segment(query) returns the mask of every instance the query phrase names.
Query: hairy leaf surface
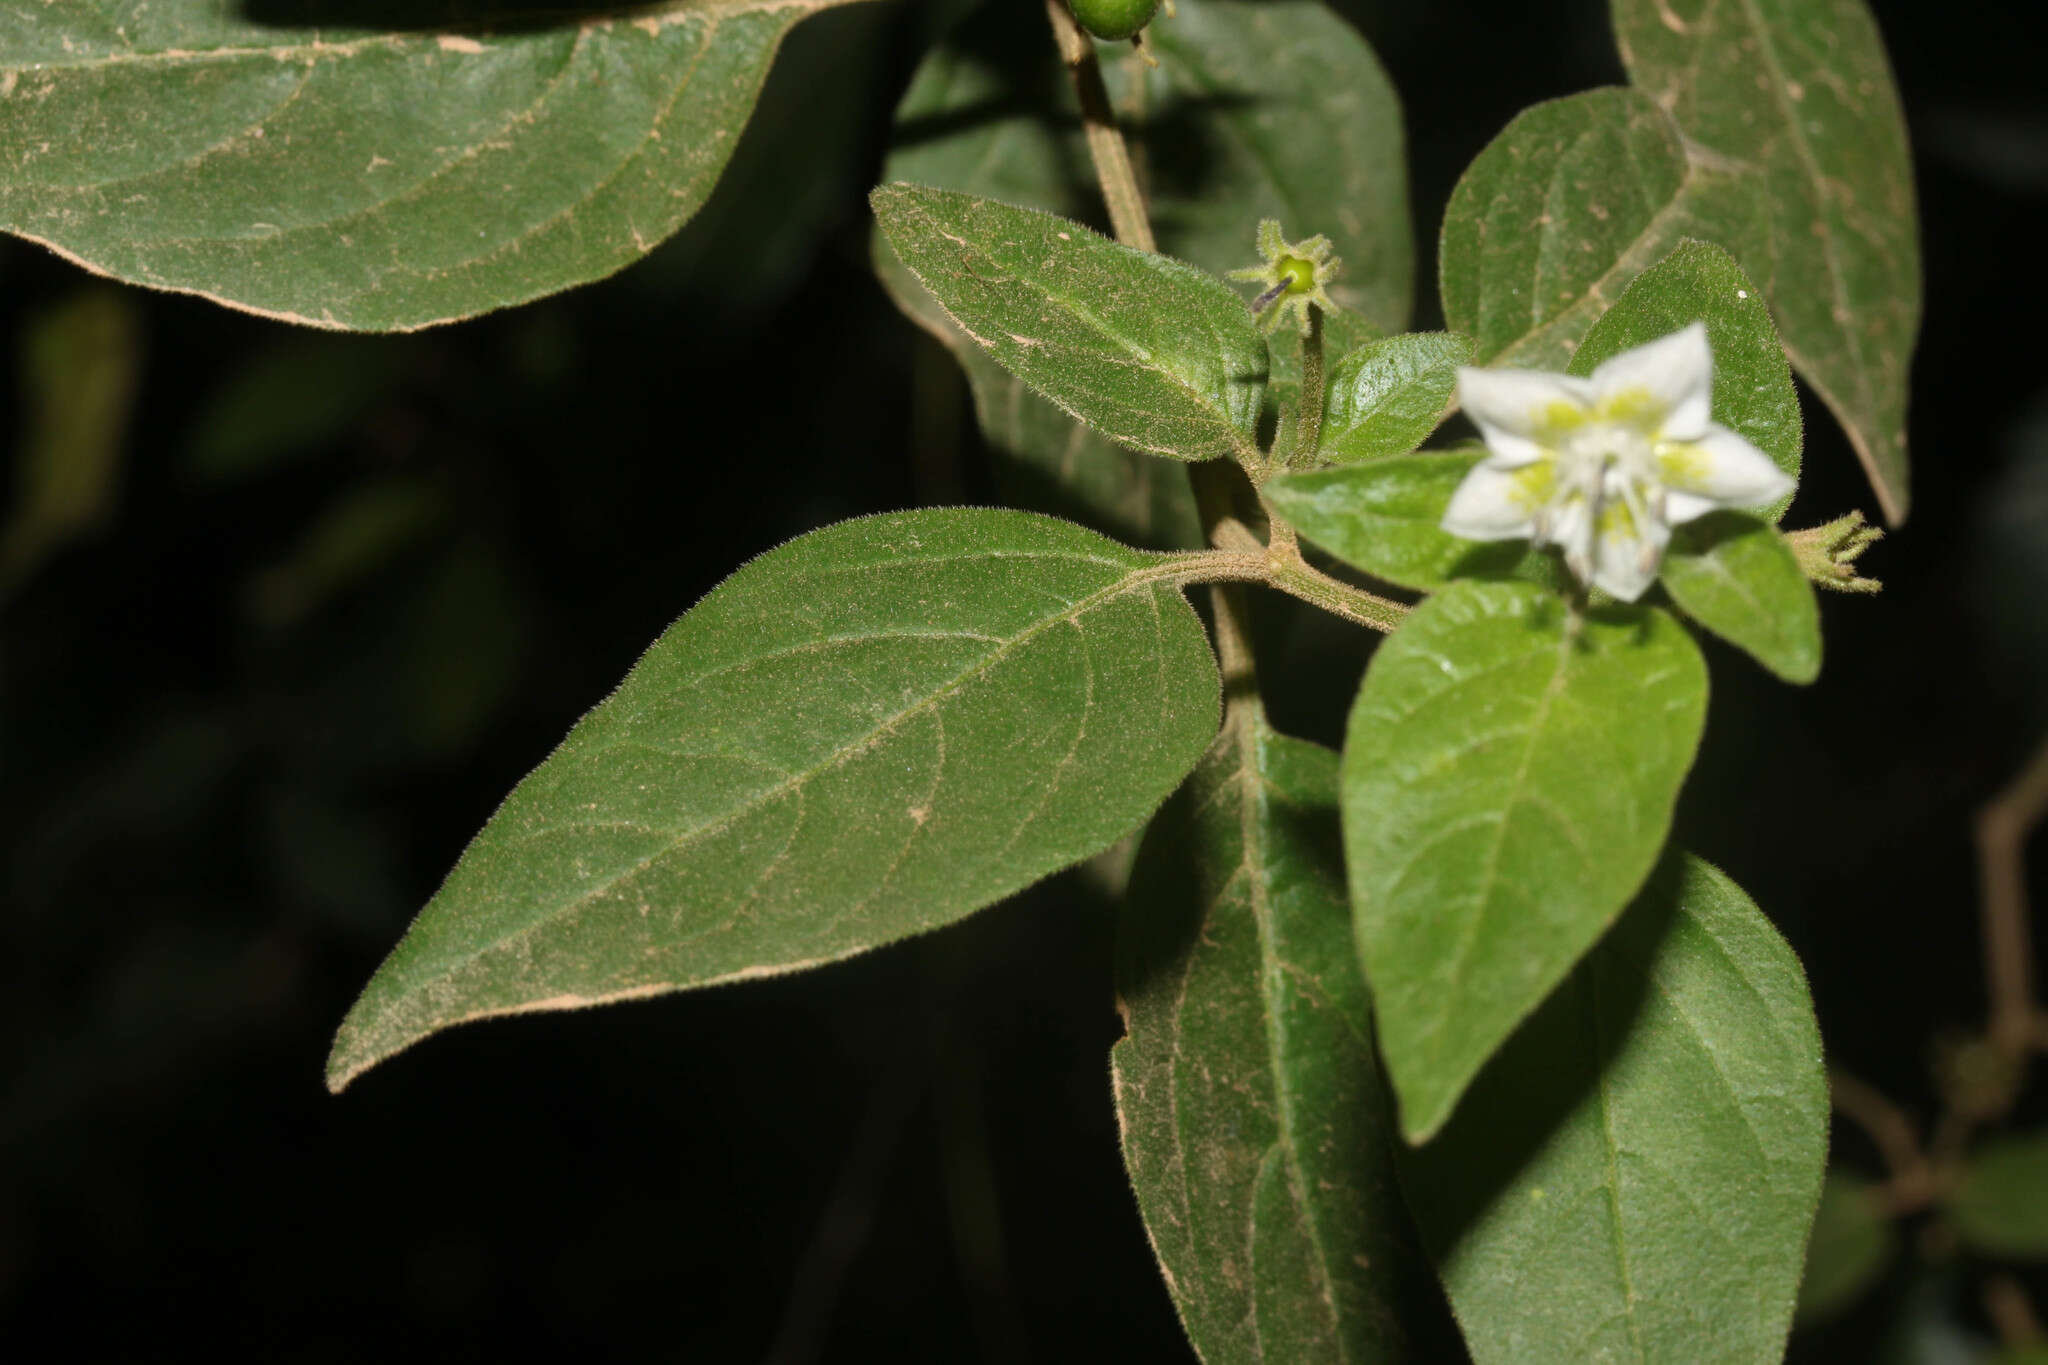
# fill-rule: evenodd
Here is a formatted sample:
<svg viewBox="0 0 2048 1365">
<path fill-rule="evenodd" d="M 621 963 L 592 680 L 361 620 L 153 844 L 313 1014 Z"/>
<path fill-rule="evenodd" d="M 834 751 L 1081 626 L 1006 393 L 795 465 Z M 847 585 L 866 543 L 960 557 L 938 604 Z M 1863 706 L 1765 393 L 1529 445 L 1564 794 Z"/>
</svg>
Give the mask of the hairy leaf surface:
<svg viewBox="0 0 2048 1365">
<path fill-rule="evenodd" d="M 952 192 L 908 185 L 876 189 L 871 199 L 883 231 L 898 256 L 971 338 L 1031 387 L 1105 436 L 1135 448 L 1187 460 L 1253 455 L 1261 399 L 1268 372 L 1266 348 L 1243 301 L 1219 280 L 1185 264 L 1110 242 L 1073 220 Z"/>
<path fill-rule="evenodd" d="M 1410 1141 L 1425 1140 L 1441 1126 L 1480 1067 L 1599 937 L 1637 891 L 1662 850 L 1679 786 L 1694 756 L 1704 717 L 1708 681 L 1697 648 L 1677 621 L 1657 608 L 1592 612 L 1574 633 L 1558 595 L 1526 583 L 1464 580 L 1425 601 L 1376 652 L 1351 714 L 1343 759 L 1343 820 L 1357 937 L 1374 998 L 1381 1046 Z"/>
<path fill-rule="evenodd" d="M 1889 517 L 1897 522 L 1908 505 L 1904 422 L 1908 371 L 1922 303 L 1915 192 L 1904 123 L 1880 35 L 1863 0 L 1611 0 L 1615 34 L 1633 82 L 1676 117 L 1696 162 L 1715 161 L 1743 167 L 1742 204 L 1715 208 L 1713 230 L 1696 233 L 1727 244 L 1766 290 L 1793 361 L 1844 424 Z"/>
<path fill-rule="evenodd" d="M 952 921 L 1112 843 L 1146 818 L 1187 773 L 1215 733 L 1219 684 L 1204 632 L 1159 560 L 1048 517 L 994 510 L 941 510 L 859 519 L 802 537 L 748 564 L 675 623 L 626 678 L 506 800 L 367 988 L 338 1035 L 328 1075 L 333 1086 L 439 1028 L 488 1015 L 579 1006 L 813 966 Z"/>
<path fill-rule="evenodd" d="M 103 4 L 13 5 L 0 12 L 0 144 L 9 150 L 0 226 L 126 282 L 201 294 L 235 308 L 313 326 L 381 331 L 414 329 L 518 303 L 608 275 L 645 255 L 704 203 L 731 153 L 784 33 L 804 17 L 841 0 L 674 0 L 631 9 L 574 7 L 539 18 L 527 5 L 418 4 L 398 28 L 327 26 L 285 15 L 299 6 L 222 4 L 196 0 L 112 0 Z"/>
<path fill-rule="evenodd" d="M 1369 1001 L 1350 940 L 1337 816 L 1337 755 L 1272 731 L 1261 718 L 1235 716 L 1186 784 L 1149 827 L 1136 864 L 1119 929 L 1118 992 L 1128 1032 L 1111 1054 L 1126 1164 L 1182 1320 L 1203 1359 L 1214 1364 L 1403 1360 L 1411 1343 L 1401 1318 L 1434 1297 L 1394 1180 L 1393 1106 L 1374 1056 Z"/>
<path fill-rule="evenodd" d="M 1818 677 L 1822 654 L 1819 610 L 1814 591 L 1793 554 L 1775 528 L 1755 518 L 1725 511 L 1677 528 L 1661 572 L 1662 585 L 1685 614 L 1746 651 L 1783 680 L 1803 685 Z"/>
<path fill-rule="evenodd" d="M 1457 368 L 1471 359 L 1472 341 L 1455 333 L 1418 333 L 1385 337 L 1342 356 L 1331 368 L 1327 382 L 1319 455 L 1334 461 L 1351 462 L 1407 453 L 1419 447 L 1448 412 L 1457 383 Z"/>
<path fill-rule="evenodd" d="M 1556 1361 L 1753 1365 L 1782 1358 L 1824 1166 L 1829 1108 L 1818 1032 L 1802 972 L 1792 952 L 1740 888 L 1699 859 L 1674 854 L 1610 933 L 1489 1065 L 1443 1133 L 1402 1162 L 1405 1188 L 1477 1365 Z"/>
</svg>

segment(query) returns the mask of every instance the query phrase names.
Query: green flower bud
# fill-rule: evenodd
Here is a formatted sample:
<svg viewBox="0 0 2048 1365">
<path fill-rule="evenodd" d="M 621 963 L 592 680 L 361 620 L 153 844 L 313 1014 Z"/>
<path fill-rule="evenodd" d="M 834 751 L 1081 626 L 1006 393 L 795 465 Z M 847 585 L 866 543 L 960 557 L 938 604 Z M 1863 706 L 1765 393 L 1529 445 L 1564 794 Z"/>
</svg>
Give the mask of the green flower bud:
<svg viewBox="0 0 2048 1365">
<path fill-rule="evenodd" d="M 1161 0 L 1068 0 L 1069 7 L 1080 26 L 1097 39 L 1115 41 L 1131 38 L 1149 23 L 1159 7 Z"/>
</svg>

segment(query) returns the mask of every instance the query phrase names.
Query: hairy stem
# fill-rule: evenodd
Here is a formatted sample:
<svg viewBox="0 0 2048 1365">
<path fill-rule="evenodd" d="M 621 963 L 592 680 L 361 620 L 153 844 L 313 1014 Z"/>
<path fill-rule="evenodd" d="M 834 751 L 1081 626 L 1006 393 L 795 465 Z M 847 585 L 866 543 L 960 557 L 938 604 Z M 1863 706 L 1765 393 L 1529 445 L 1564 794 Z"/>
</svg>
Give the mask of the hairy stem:
<svg viewBox="0 0 2048 1365">
<path fill-rule="evenodd" d="M 1324 321 L 1322 309 L 1311 302 L 1307 309 L 1308 331 L 1302 342 L 1302 377 L 1298 424 L 1295 447 L 1288 460 L 1290 467 L 1306 467 L 1312 463 L 1319 444 L 1325 387 L 1324 344 Z"/>
<path fill-rule="evenodd" d="M 1047 9 L 1061 58 L 1067 66 L 1080 104 L 1088 148 L 1103 192 L 1116 240 L 1148 252 L 1157 250 L 1139 182 L 1106 89 L 1092 40 L 1081 30 L 1063 0 L 1046 0 Z"/>
<path fill-rule="evenodd" d="M 2035 998 L 2030 925 L 2025 876 L 2025 846 L 2029 835 L 2048 812 L 2048 743 L 2036 750 L 2026 767 L 1976 813 L 1975 834 L 1978 855 L 1985 972 L 1990 1011 L 1988 1033 L 1993 1043 L 2009 1054 L 2018 1056 L 2043 1043 L 2043 1020 Z"/>
<path fill-rule="evenodd" d="M 1890 1178 L 1883 1193 L 1887 1210 L 1896 1216 L 1928 1206 L 1937 1193 L 1937 1180 L 1932 1166 L 1922 1148 L 1912 1122 L 1905 1113 L 1872 1086 L 1839 1070 L 1830 1070 L 1829 1081 L 1833 1109 L 1858 1126 L 1870 1137 L 1888 1168 Z"/>
</svg>

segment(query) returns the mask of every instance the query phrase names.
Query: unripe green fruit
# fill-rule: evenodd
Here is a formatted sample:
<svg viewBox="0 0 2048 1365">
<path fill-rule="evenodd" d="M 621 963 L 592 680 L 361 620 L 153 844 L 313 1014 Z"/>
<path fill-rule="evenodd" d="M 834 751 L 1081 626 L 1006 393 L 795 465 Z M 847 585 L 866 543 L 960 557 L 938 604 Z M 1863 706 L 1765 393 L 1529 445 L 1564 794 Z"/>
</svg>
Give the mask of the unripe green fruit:
<svg viewBox="0 0 2048 1365">
<path fill-rule="evenodd" d="M 1107 41 L 1127 40 L 1145 27 L 1159 8 L 1160 0 L 1068 0 L 1070 9 L 1081 27 L 1096 38 Z"/>
</svg>

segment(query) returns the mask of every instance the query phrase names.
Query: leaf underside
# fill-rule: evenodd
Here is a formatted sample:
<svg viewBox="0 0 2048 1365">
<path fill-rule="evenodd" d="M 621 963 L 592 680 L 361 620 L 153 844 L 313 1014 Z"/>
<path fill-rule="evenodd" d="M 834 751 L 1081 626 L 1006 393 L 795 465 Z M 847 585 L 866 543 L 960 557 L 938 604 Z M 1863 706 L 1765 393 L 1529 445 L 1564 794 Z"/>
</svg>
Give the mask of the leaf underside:
<svg viewBox="0 0 2048 1365">
<path fill-rule="evenodd" d="M 703 204 L 732 152 L 783 35 L 802 18 L 844 0 L 677 0 L 628 10 L 567 11 L 541 23 L 522 5 L 419 4 L 401 29 L 326 27 L 245 17 L 240 6 L 185 0 L 110 0 L 100 5 L 11 5 L 0 21 L 0 145 L 11 149 L 0 193 L 0 226 L 122 281 L 201 295 L 237 309 L 316 327 L 395 332 L 444 323 L 602 278 L 647 254 Z"/>
<path fill-rule="evenodd" d="M 1337 821 L 1337 755 L 1276 733 L 1250 713 L 1240 713 L 1146 832 L 1119 924 L 1118 993 L 1128 1032 L 1111 1056 L 1126 1163 L 1156 1252 L 1190 1338 L 1209 1365 L 1409 1359 L 1411 1315 L 1435 1296 L 1394 1183 L 1392 1105 L 1374 1057 L 1369 1003 L 1350 940 Z"/>
<path fill-rule="evenodd" d="M 508 797 L 366 989 L 337 1036 L 328 1076 L 336 1089 L 373 1063 L 444 1027 L 489 1015 L 579 1006 L 813 966 L 949 922 L 1110 845 L 1146 818 L 1180 781 L 1215 734 L 1219 685 L 1205 633 L 1159 560 L 1048 517 L 1005 511 L 948 509 L 860 519 L 805 536 L 751 562 L 674 624 L 608 698 Z"/>
</svg>

